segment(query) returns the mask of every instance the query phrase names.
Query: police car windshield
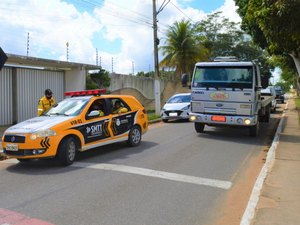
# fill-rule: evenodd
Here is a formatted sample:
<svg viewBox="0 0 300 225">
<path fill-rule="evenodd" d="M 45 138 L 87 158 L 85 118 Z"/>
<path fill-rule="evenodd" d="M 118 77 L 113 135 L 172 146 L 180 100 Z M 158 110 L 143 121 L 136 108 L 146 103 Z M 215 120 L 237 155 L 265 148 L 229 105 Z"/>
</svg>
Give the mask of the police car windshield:
<svg viewBox="0 0 300 225">
<path fill-rule="evenodd" d="M 69 116 L 76 116 L 80 114 L 86 105 L 88 103 L 89 99 L 82 99 L 68 98 L 58 103 L 57 106 L 53 107 L 47 112 L 43 115 L 48 116 L 60 115 Z"/>
<path fill-rule="evenodd" d="M 197 67 L 195 71 L 192 83 L 193 87 L 217 88 L 221 87 L 226 88 L 252 88 L 253 82 L 253 71 L 252 67 L 241 67 L 237 66 L 227 67 L 210 67 Z"/>
</svg>

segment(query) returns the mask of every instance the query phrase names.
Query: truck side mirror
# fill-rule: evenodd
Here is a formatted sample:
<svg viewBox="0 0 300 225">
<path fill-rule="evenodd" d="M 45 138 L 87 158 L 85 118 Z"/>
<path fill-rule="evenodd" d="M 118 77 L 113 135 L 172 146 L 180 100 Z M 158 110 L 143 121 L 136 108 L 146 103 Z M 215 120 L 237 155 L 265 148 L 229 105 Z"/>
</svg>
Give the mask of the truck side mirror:
<svg viewBox="0 0 300 225">
<path fill-rule="evenodd" d="M 263 89 L 264 87 L 264 89 L 268 87 L 269 83 L 269 77 L 265 76 L 261 76 L 261 84 Z"/>
</svg>

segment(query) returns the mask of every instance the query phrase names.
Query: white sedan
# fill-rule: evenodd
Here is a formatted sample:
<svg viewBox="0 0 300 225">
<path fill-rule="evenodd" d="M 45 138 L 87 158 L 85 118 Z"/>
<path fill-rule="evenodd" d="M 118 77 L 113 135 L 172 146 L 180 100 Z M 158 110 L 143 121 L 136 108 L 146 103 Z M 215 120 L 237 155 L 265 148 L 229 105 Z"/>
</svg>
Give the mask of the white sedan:
<svg viewBox="0 0 300 225">
<path fill-rule="evenodd" d="M 185 120 L 189 119 L 190 107 L 191 97 L 191 93 L 179 93 L 181 94 L 176 94 L 171 97 L 166 103 L 163 107 L 161 111 L 161 117 L 163 122 L 168 122 L 168 120 L 178 119 L 180 120 L 184 119 Z"/>
</svg>

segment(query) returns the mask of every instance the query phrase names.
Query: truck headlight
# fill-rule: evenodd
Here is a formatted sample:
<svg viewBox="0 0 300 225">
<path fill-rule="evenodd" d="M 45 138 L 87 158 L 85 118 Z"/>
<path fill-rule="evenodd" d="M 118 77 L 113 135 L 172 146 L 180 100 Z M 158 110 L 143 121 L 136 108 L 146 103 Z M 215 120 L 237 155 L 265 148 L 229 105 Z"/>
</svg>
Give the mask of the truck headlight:
<svg viewBox="0 0 300 225">
<path fill-rule="evenodd" d="M 251 123 L 251 120 L 247 118 L 247 119 L 244 120 L 244 122 L 247 126 L 248 125 Z"/>
<path fill-rule="evenodd" d="M 197 117 L 193 115 L 194 116 L 190 116 L 189 120 L 190 118 L 190 121 L 194 121 L 198 118 Z"/>
<path fill-rule="evenodd" d="M 41 138 L 51 136 L 55 136 L 56 134 L 56 132 L 50 129 L 45 129 L 47 130 L 40 130 L 35 132 L 30 135 L 30 139 L 32 140 L 36 140 L 37 138 Z"/>
</svg>

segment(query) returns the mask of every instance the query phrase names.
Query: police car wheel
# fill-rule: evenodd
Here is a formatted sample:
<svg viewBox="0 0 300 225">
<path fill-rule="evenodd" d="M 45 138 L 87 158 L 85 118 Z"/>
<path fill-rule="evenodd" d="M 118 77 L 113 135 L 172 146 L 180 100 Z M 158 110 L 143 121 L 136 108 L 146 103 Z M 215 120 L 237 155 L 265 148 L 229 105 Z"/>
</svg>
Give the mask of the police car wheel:
<svg viewBox="0 0 300 225">
<path fill-rule="evenodd" d="M 137 126 L 133 126 L 130 131 L 129 134 L 128 141 L 126 142 L 130 145 L 128 146 L 136 146 L 140 144 L 141 140 L 141 129 Z"/>
<path fill-rule="evenodd" d="M 77 146 L 74 138 L 73 137 L 70 137 L 63 139 L 59 147 L 58 152 L 58 158 L 60 162 L 64 165 L 70 165 L 74 162 L 76 154 L 77 148 Z"/>
</svg>

